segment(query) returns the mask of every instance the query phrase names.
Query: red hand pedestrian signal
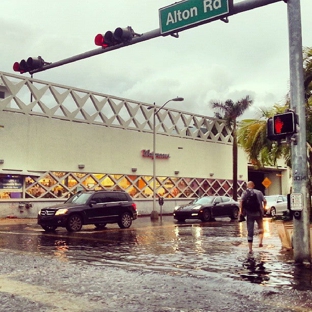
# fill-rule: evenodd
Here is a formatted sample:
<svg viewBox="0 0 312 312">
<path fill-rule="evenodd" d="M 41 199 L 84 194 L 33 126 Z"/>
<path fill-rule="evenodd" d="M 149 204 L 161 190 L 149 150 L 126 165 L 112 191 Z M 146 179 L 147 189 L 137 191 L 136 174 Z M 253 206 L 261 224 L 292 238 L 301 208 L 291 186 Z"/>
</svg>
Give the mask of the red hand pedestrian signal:
<svg viewBox="0 0 312 312">
<path fill-rule="evenodd" d="M 278 118 L 274 119 L 274 129 L 276 134 L 280 134 L 282 133 L 282 129 L 284 124 L 280 117 L 276 117 Z"/>
<path fill-rule="evenodd" d="M 274 135 L 291 135 L 296 132 L 296 117 L 294 112 L 290 111 L 282 114 L 280 114 L 273 116 L 273 131 Z"/>
<path fill-rule="evenodd" d="M 297 119 L 296 114 L 292 111 L 288 111 L 288 112 L 280 114 L 275 115 L 267 120 L 267 137 L 269 140 L 278 141 L 292 135 L 296 133 L 296 129 Z"/>
</svg>

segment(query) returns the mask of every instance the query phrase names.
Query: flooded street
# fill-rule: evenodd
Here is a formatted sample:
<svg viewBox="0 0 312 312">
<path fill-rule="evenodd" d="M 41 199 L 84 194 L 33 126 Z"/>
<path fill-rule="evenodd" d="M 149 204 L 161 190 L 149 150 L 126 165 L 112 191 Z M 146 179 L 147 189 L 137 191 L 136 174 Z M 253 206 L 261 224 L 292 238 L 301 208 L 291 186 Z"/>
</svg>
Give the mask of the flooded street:
<svg viewBox="0 0 312 312">
<path fill-rule="evenodd" d="M 46 233 L 33 220 L 25 224 L 7 225 L 0 226 L 0 248 L 28 251 L 52 256 L 62 261 L 85 262 L 96 265 L 104 265 L 125 266 L 130 269 L 167 271 L 171 274 L 180 275 L 205 276 L 216 274 L 235 279 L 241 279 L 245 271 L 243 264 L 247 254 L 246 231 L 246 223 L 231 222 L 226 218 L 208 223 L 193 221 L 178 224 L 171 216 L 167 216 L 153 223 L 147 216 L 135 221 L 131 228 L 122 230 L 114 225 L 108 225 L 106 229 L 98 231 L 92 226 L 86 226 L 78 233 L 68 233 L 64 228 L 58 228 L 56 232 Z M 310 268 L 296 268 L 292 263 L 292 251 L 283 251 L 274 225 L 269 218 L 264 221 L 265 231 L 264 248 L 257 248 L 257 235 L 254 240 L 254 248 L 256 259 L 263 262 L 266 271 L 261 280 L 249 280 L 268 286 L 307 289 L 312 289 L 311 274 Z"/>
<path fill-rule="evenodd" d="M 58 228 L 55 232 L 46 233 L 37 225 L 35 220 L 14 221 L 6 223 L 0 223 L 0 251 L 11 251 L 22 257 L 26 253 L 41 259 L 51 259 L 56 263 L 70 265 L 71 268 L 96 272 L 119 269 L 134 273 L 133 287 L 137 288 L 138 279 L 150 274 L 163 280 L 170 279 L 185 281 L 191 277 L 194 290 L 197 283 L 205 285 L 209 281 L 211 287 L 223 287 L 228 297 L 233 283 L 240 283 L 236 293 L 245 287 L 250 291 L 249 296 L 253 296 L 253 291 L 261 292 L 262 296 L 273 295 L 277 296 L 275 309 L 270 305 L 270 311 L 310 311 L 312 283 L 310 266 L 300 267 L 294 266 L 292 252 L 282 250 L 280 240 L 277 234 L 275 225 L 269 218 L 264 221 L 265 230 L 264 247 L 258 248 L 258 236 L 254 240 L 254 247 L 256 261 L 253 266 L 246 262 L 247 251 L 246 230 L 246 223 L 233 222 L 226 218 L 218 220 L 214 222 L 202 223 L 198 221 L 188 221 L 184 223 L 177 223 L 171 216 L 167 216 L 153 223 L 148 216 L 134 221 L 131 228 L 122 230 L 116 225 L 108 225 L 104 230 L 95 230 L 94 226 L 86 226 L 78 233 L 68 233 L 64 228 Z M 224 307 L 204 308 L 202 302 L 198 308 L 170 310 L 152 308 L 145 311 L 223 311 Z M 283 296 L 288 293 L 295 294 L 297 302 L 290 298 L 287 304 Z M 129 310 L 125 309 L 103 309 L 98 311 L 138 311 L 134 308 Z M 200 296 L 205 296 L 206 291 L 201 290 Z M 254 311 L 266 311 L 259 307 Z M 129 274 L 129 281 L 124 283 L 131 283 L 131 278 Z M 238 307 L 235 311 L 244 311 Z M 141 303 L 140 311 L 145 304 Z M 84 309 L 76 311 L 89 311 Z M 5 268 L 4 262 L 1 268 Z M 54 276 L 52 271 L 50 278 Z M 168 287 L 169 281 L 164 287 Z"/>
</svg>

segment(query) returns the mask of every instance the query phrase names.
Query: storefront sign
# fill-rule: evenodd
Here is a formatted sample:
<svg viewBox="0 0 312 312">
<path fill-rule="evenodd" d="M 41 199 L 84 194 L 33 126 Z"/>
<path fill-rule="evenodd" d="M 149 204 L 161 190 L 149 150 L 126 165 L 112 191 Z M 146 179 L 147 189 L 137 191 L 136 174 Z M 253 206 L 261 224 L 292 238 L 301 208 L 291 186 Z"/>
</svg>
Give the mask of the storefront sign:
<svg viewBox="0 0 312 312">
<path fill-rule="evenodd" d="M 21 178 L 5 177 L 0 177 L 0 189 L 3 190 L 7 191 L 8 190 L 17 190 L 22 189 L 22 180 Z"/>
<path fill-rule="evenodd" d="M 144 157 L 153 159 L 154 155 L 154 153 L 149 150 L 142 150 L 142 157 Z M 169 159 L 170 157 L 170 155 L 169 154 L 157 153 L 155 155 L 156 160 L 157 159 Z"/>
</svg>

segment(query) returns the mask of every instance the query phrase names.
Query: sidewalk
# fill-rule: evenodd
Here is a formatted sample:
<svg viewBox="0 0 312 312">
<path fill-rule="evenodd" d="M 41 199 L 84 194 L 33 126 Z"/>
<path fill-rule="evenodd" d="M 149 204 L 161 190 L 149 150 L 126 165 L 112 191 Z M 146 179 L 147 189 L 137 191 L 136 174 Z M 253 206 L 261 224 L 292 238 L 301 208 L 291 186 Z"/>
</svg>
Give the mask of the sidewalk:
<svg viewBox="0 0 312 312">
<path fill-rule="evenodd" d="M 35 218 L 15 218 L 7 217 L 5 218 L 0 218 L 0 225 L 18 224 L 33 223 L 37 223 L 37 219 Z"/>
</svg>

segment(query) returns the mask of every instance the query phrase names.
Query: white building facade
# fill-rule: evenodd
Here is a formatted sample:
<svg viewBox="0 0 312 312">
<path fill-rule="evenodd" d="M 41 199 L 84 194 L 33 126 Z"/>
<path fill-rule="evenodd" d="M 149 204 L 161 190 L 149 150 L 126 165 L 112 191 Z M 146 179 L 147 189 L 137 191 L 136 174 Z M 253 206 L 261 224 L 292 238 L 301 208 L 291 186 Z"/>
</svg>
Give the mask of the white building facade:
<svg viewBox="0 0 312 312">
<path fill-rule="evenodd" d="M 183 102 L 178 102 L 175 110 L 164 108 L 156 114 L 156 185 L 153 179 L 153 109 L 148 109 L 151 104 L 139 102 L 16 75 L 0 72 L 0 135 L 1 139 L 0 160 L 0 216 L 35 217 L 39 209 L 45 206 L 65 201 L 70 195 L 82 189 L 91 190 L 105 189 L 124 190 L 130 194 L 138 205 L 139 214 L 150 214 L 153 207 L 153 190 L 165 199 L 162 213 L 172 213 L 175 205 L 183 203 L 202 195 L 232 195 L 232 139 L 231 132 L 222 121 L 209 117 L 188 113 L 183 110 Z M 263 174 L 273 182 L 273 193 L 287 193 L 288 183 L 287 168 L 274 168 Z M 241 194 L 248 179 L 248 163 L 244 152 L 239 149 L 238 166 L 238 193 Z"/>
</svg>

